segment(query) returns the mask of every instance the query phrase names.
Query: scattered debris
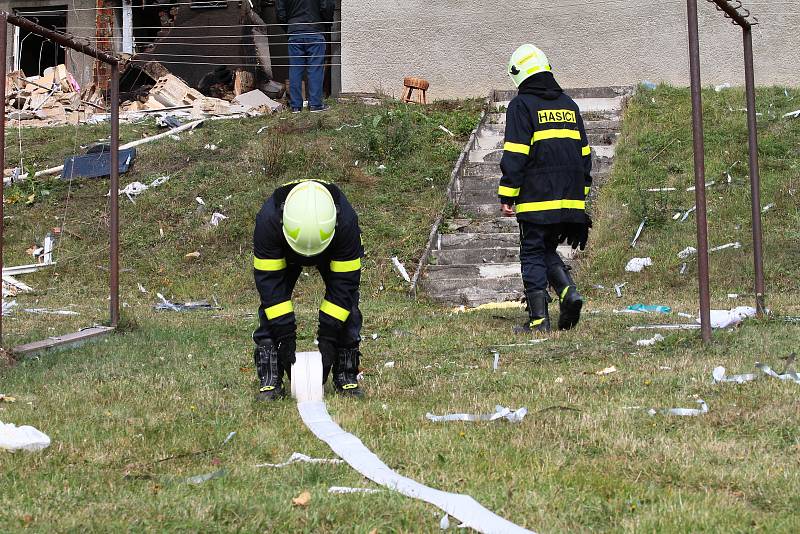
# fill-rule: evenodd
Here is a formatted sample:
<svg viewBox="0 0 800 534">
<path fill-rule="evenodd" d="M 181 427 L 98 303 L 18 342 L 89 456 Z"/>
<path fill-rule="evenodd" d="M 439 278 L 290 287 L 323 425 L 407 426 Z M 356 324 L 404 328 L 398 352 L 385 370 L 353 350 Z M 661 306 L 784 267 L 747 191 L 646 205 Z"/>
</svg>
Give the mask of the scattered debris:
<svg viewBox="0 0 800 534">
<path fill-rule="evenodd" d="M 16 402 L 16 398 L 12 396 L 9 396 L 4 394 L 0 394 L 0 403 L 14 403 Z"/>
<path fill-rule="evenodd" d="M 443 517 L 440 519 L 439 528 L 442 530 L 448 530 L 450 527 L 449 515 L 446 512 Z"/>
<path fill-rule="evenodd" d="M 147 291 L 141 283 L 137 283 L 139 291 L 142 293 L 148 293 Z"/>
<path fill-rule="evenodd" d="M 33 314 L 50 315 L 59 315 L 76 316 L 80 313 L 70 310 L 52 310 L 44 308 L 24 308 L 23 311 Z"/>
<path fill-rule="evenodd" d="M 665 339 L 662 335 L 656 334 L 653 338 L 647 339 L 642 339 L 637 341 L 637 346 L 652 346 L 659 342 L 663 341 Z"/>
<path fill-rule="evenodd" d="M 221 221 L 230 218 L 219 212 L 214 212 L 211 217 L 210 224 L 215 227 L 219 225 Z"/>
<path fill-rule="evenodd" d="M 224 477 L 227 473 L 227 469 L 221 469 L 216 471 L 208 473 L 198 475 L 186 478 L 181 482 L 195 485 L 201 484 L 210 480 Z"/>
<path fill-rule="evenodd" d="M 630 305 L 627 309 L 635 312 L 648 313 L 663 313 L 667 314 L 672 312 L 670 307 L 662 305 L 647 305 L 639 303 L 639 304 Z"/>
<path fill-rule="evenodd" d="M 721 85 L 716 85 L 714 89 L 715 89 L 716 92 L 720 92 L 725 89 L 731 88 L 731 84 L 726 82 L 727 83 L 719 84 Z"/>
<path fill-rule="evenodd" d="M 111 172 L 111 146 L 107 144 L 101 144 L 89 149 L 85 155 L 77 156 L 70 156 L 65 159 L 60 179 L 67 180 L 78 178 L 93 178 L 109 176 Z M 136 148 L 124 149 L 120 148 L 118 152 L 118 170 L 120 174 L 126 173 L 131 167 L 136 156 Z"/>
<path fill-rule="evenodd" d="M 696 402 L 700 405 L 700 409 L 682 408 L 676 408 L 656 410 L 652 408 L 648 410 L 648 415 L 654 416 L 659 413 L 671 416 L 699 416 L 708 412 L 708 407 L 705 401 L 699 398 Z"/>
<path fill-rule="evenodd" d="M 782 380 L 790 380 L 800 384 L 800 374 L 794 371 L 790 372 L 788 370 L 783 374 L 779 375 L 768 366 L 768 365 L 758 362 L 754 365 L 761 371 L 768 376 Z"/>
<path fill-rule="evenodd" d="M 304 507 L 308 505 L 311 499 L 311 495 L 309 491 L 304 491 L 296 497 L 292 499 L 292 506 Z"/>
<path fill-rule="evenodd" d="M 411 281 L 410 277 L 403 264 L 398 258 L 397 256 L 394 256 L 391 258 L 394 266 L 398 272 L 406 282 L 410 283 Z"/>
<path fill-rule="evenodd" d="M 16 300 L 7 301 L 3 300 L 2 303 L 2 315 L 5 316 L 11 315 L 12 311 L 17 305 Z"/>
<path fill-rule="evenodd" d="M 683 212 L 677 212 L 673 215 L 672 219 L 674 220 L 678 220 L 681 217 L 682 213 Z"/>
<path fill-rule="evenodd" d="M 199 251 L 196 251 L 185 254 L 184 257 L 185 259 L 190 260 L 196 259 L 200 257 L 201 255 Z"/>
<path fill-rule="evenodd" d="M 215 144 L 206 144 L 205 146 L 204 144 L 204 149 L 211 150 L 209 151 L 214 151 L 218 149 L 219 147 Z"/>
<path fill-rule="evenodd" d="M 742 244 L 739 242 L 732 242 L 734 243 L 730 243 L 723 245 L 717 246 L 709 249 L 709 252 L 714 252 L 723 250 L 731 248 L 736 249 L 742 248 Z"/>
<path fill-rule="evenodd" d="M 23 450 L 31 452 L 38 451 L 48 447 L 51 443 L 50 437 L 31 426 L 22 426 L 18 427 L 14 424 L 9 423 L 5 424 L 0 421 L 0 449 L 5 449 L 10 451 Z"/>
<path fill-rule="evenodd" d="M 538 339 L 532 339 L 528 341 L 523 343 L 507 344 L 495 345 L 496 348 L 502 348 L 523 347 L 527 347 L 546 342 L 549 338 L 542 338 Z"/>
<path fill-rule="evenodd" d="M 347 124 L 345 123 L 334 130 L 338 131 L 342 131 L 345 128 L 358 128 L 362 127 L 362 124 L 360 123 L 353 125 Z"/>
<path fill-rule="evenodd" d="M 395 366 L 395 362 L 393 361 L 388 361 L 384 363 L 383 367 L 386 368 L 394 368 Z"/>
<path fill-rule="evenodd" d="M 317 464 L 340 464 L 344 461 L 340 459 L 325 459 L 313 458 L 307 455 L 295 451 L 286 462 L 275 464 L 268 463 L 258 464 L 254 467 L 260 468 L 265 467 L 282 468 L 298 462 Z"/>
<path fill-rule="evenodd" d="M 714 328 L 726 328 L 737 325 L 745 319 L 756 316 L 757 312 L 755 308 L 747 306 L 741 306 L 728 310 L 711 310 L 711 326 Z M 699 324 L 700 320 L 698 317 L 697 321 Z"/>
<path fill-rule="evenodd" d="M 705 184 L 705 188 L 707 188 L 711 187 L 716 184 L 716 181 L 712 181 L 710 182 L 706 182 Z M 696 186 L 691 186 L 687 188 L 686 189 L 687 192 L 692 192 L 696 191 Z"/>
<path fill-rule="evenodd" d="M 625 272 L 640 272 L 646 267 L 654 265 L 651 257 L 641 258 L 637 257 L 630 259 L 625 268 Z M 632 246 L 634 245 L 632 242 Z"/>
<path fill-rule="evenodd" d="M 783 118 L 796 118 L 800 117 L 800 110 L 795 110 L 797 111 L 790 112 L 783 115 Z"/>
<path fill-rule="evenodd" d="M 686 263 L 682 263 L 679 273 L 680 274 L 682 275 L 685 274 L 688 268 L 688 264 Z"/>
<path fill-rule="evenodd" d="M 652 325 L 640 325 L 628 327 L 630 331 L 645 330 L 690 330 L 699 329 L 701 326 L 698 324 L 656 324 Z"/>
<path fill-rule="evenodd" d="M 684 249 L 684 250 L 680 251 L 677 255 L 679 259 L 687 259 L 697 253 L 697 249 L 695 247 L 689 246 Z"/>
<path fill-rule="evenodd" d="M 672 192 L 677 191 L 677 188 L 673 187 L 665 187 L 661 188 L 650 188 L 646 190 L 649 192 Z"/>
<path fill-rule="evenodd" d="M 196 201 L 199 205 L 204 206 L 206 205 L 205 201 L 200 197 L 199 196 L 195 198 Z"/>
<path fill-rule="evenodd" d="M 647 218 L 645 217 L 640 224 L 631 243 L 631 248 L 635 248 L 637 242 L 640 236 L 647 221 Z"/>
<path fill-rule="evenodd" d="M 688 219 L 689 215 L 695 211 L 696 211 L 696 205 L 695 205 L 684 213 L 680 220 L 682 222 L 686 221 Z"/>
<path fill-rule="evenodd" d="M 186 311 L 202 310 L 221 309 L 217 306 L 212 306 L 207 300 L 186 302 L 181 304 L 177 304 L 173 303 L 167 299 L 160 293 L 156 293 L 156 295 L 162 302 L 153 307 L 157 310 Z"/>
<path fill-rule="evenodd" d="M 615 373 L 619 370 L 614 366 L 613 365 L 611 366 L 595 372 L 594 374 L 600 376 L 604 376 Z"/>
<path fill-rule="evenodd" d="M 695 315 L 690 314 L 682 312 L 678 312 L 677 314 L 679 317 L 693 319 L 695 318 Z"/>
<path fill-rule="evenodd" d="M 465 313 L 484 310 L 520 309 L 524 308 L 524 305 L 519 301 L 505 301 L 503 302 L 493 302 L 484 304 L 471 308 L 461 305 L 452 310 L 453 313 Z"/>
<path fill-rule="evenodd" d="M 499 359 L 500 355 L 498 351 L 494 350 L 492 350 L 493 358 L 493 371 L 495 372 L 498 370 L 499 366 Z"/>
<path fill-rule="evenodd" d="M 438 128 L 452 137 L 455 137 L 455 134 L 448 129 L 443 125 L 439 125 L 439 127 Z"/>
<path fill-rule="evenodd" d="M 284 105 L 272 99 L 260 90 L 256 89 L 251 91 L 243 93 L 233 99 L 232 103 L 252 109 L 265 109 L 269 111 L 269 113 L 275 113 L 281 111 Z"/>
<path fill-rule="evenodd" d="M 475 422 L 480 421 L 494 421 L 500 419 L 505 419 L 513 423 L 517 423 L 522 421 L 527 413 L 527 408 L 522 407 L 516 410 L 512 410 L 506 407 L 496 405 L 494 413 L 488 414 L 479 414 L 481 415 L 461 413 L 438 416 L 430 413 L 426 413 L 426 418 L 432 422 L 463 421 Z"/>
<path fill-rule="evenodd" d="M 349 487 L 331 486 L 328 490 L 328 494 L 343 494 L 364 493 L 368 494 L 381 493 L 383 490 L 372 488 L 361 488 Z"/>
<path fill-rule="evenodd" d="M 622 298 L 622 288 L 627 285 L 627 281 L 623 283 L 614 285 L 614 289 L 618 298 Z"/>
<path fill-rule="evenodd" d="M 756 379 L 757 375 L 753 373 L 728 376 L 726 376 L 726 368 L 719 366 L 714 368 L 712 372 L 713 382 L 716 383 L 736 383 L 740 384 L 746 382 L 752 381 Z"/>
<path fill-rule="evenodd" d="M 761 210 L 762 214 L 767 212 L 776 206 L 776 204 L 775 203 L 771 203 L 761 208 L 763 209 Z"/>
</svg>

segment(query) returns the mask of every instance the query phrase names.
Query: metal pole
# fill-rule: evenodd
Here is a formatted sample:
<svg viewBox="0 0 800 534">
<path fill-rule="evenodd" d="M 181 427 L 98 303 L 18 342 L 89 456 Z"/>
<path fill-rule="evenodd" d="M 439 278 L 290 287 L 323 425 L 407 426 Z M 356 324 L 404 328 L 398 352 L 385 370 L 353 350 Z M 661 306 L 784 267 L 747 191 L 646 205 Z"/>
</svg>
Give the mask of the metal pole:
<svg viewBox="0 0 800 534">
<path fill-rule="evenodd" d="M 4 94 L 4 100 L 2 105 L 0 105 L 0 170 L 5 170 L 5 102 L 7 59 L 7 12 L 0 12 L 0 59 L 1 62 L 0 67 L 0 94 Z M 3 209 L 4 203 L 4 175 L 3 179 L 0 183 L 0 272 L 2 271 L 3 263 L 4 213 Z M 0 347 L 2 344 L 2 306 L 0 306 Z"/>
<path fill-rule="evenodd" d="M 707 343 L 711 341 L 709 277 L 708 244 L 707 214 L 706 207 L 703 121 L 700 68 L 699 37 L 697 7 L 697 0 L 687 0 L 687 9 L 692 107 L 696 210 L 698 275 L 700 313 L 702 340 Z"/>
<path fill-rule="evenodd" d="M 762 230 L 760 190 L 760 179 L 758 157 L 758 145 L 754 69 L 751 26 L 743 27 L 743 29 L 747 117 L 749 140 L 749 164 L 751 191 L 753 249 L 755 280 L 756 307 L 759 317 L 763 316 L 765 309 L 765 287 L 763 261 Z"/>
<path fill-rule="evenodd" d="M 110 199 L 110 263 L 109 267 L 110 277 L 110 312 L 111 326 L 116 327 L 119 320 L 119 208 L 118 204 L 119 178 L 119 69 L 117 63 L 111 63 L 111 72 L 110 102 L 111 110 L 111 126 Z"/>
</svg>

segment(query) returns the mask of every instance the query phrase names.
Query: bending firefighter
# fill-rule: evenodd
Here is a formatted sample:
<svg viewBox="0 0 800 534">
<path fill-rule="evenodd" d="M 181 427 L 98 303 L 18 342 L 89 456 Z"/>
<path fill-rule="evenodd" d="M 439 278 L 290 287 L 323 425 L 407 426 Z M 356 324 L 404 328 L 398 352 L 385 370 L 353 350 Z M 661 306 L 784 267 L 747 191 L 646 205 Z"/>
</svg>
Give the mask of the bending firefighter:
<svg viewBox="0 0 800 534">
<path fill-rule="evenodd" d="M 359 397 L 363 395 L 357 380 L 360 358 L 359 346 L 362 317 L 358 307 L 361 261 L 363 250 L 357 215 L 345 196 L 335 185 L 317 181 L 299 181 L 281 186 L 266 200 L 257 216 L 254 234 L 254 275 L 261 302 L 259 313 L 260 325 L 253 335 L 256 346 L 254 360 L 260 382 L 258 398 L 262 400 L 274 400 L 284 396 L 283 373 L 290 374 L 296 351 L 296 322 L 291 296 L 303 267 L 315 266 L 325 282 L 326 292 L 319 311 L 318 341 L 323 363 L 323 384 L 333 368 L 333 382 L 337 392 Z"/>
<path fill-rule="evenodd" d="M 559 329 L 570 329 L 578 323 L 583 301 L 565 265 L 556 250 L 559 243 L 565 240 L 574 248 L 585 248 L 592 222 L 585 212 L 585 200 L 591 185 L 591 153 L 579 108 L 573 100 L 565 94 L 554 78 L 548 59 L 543 52 L 533 45 L 525 44 L 513 53 L 507 70 L 519 93 L 508 106 L 503 157 L 501 161 L 502 176 L 498 193 L 504 217 L 516 214 L 520 231 L 520 255 L 522 275 L 530 320 L 521 331 L 550 332 L 551 326 L 548 311 L 549 296 L 547 286 L 552 286 L 560 302 Z"/>
</svg>

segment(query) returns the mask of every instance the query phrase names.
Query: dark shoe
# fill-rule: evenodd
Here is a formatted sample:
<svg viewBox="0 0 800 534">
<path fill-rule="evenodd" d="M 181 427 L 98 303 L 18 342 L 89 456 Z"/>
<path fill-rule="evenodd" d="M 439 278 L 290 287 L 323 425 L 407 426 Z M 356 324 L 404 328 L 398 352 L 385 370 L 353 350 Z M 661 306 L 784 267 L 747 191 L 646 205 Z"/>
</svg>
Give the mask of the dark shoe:
<svg viewBox="0 0 800 534">
<path fill-rule="evenodd" d="M 330 110 L 330 106 L 324 104 L 321 106 L 314 106 L 310 107 L 310 112 L 313 113 L 325 112 Z"/>
<path fill-rule="evenodd" d="M 279 361 L 276 347 L 272 341 L 266 341 L 256 348 L 254 354 L 254 359 L 260 385 L 256 399 L 262 401 L 268 401 L 277 400 L 285 397 L 285 391 L 283 387 L 283 369 Z"/>
<path fill-rule="evenodd" d="M 294 114 L 298 114 L 302 112 L 302 108 L 291 108 L 291 113 Z"/>
<path fill-rule="evenodd" d="M 340 348 L 333 366 L 333 381 L 337 393 L 360 398 L 364 396 L 364 392 L 359 386 L 357 376 L 359 371 L 360 357 L 360 353 L 357 348 L 345 349 Z"/>
<path fill-rule="evenodd" d="M 541 333 L 545 334 L 551 332 L 551 325 L 548 310 L 548 305 L 550 298 L 546 290 L 534 290 L 526 293 L 528 303 L 529 321 L 526 325 L 515 327 L 514 333 Z"/>
<path fill-rule="evenodd" d="M 569 273 L 570 268 L 565 266 L 563 267 L 554 267 L 548 270 L 548 277 L 551 285 L 558 295 L 559 299 L 560 314 L 558 324 L 558 330 L 567 330 L 576 326 L 579 321 L 583 303 L 583 298 L 578 292 L 576 286 Z"/>
</svg>

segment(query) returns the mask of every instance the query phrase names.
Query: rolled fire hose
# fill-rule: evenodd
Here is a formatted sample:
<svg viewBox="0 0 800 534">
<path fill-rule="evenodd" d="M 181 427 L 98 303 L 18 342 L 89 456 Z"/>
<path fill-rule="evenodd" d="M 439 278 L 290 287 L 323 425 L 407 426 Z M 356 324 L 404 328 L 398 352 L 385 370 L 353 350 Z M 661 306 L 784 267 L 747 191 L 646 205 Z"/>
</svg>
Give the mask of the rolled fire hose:
<svg viewBox="0 0 800 534">
<path fill-rule="evenodd" d="M 305 425 L 320 439 L 328 444 L 335 453 L 359 473 L 380 485 L 399 492 L 404 495 L 430 503 L 461 522 L 465 526 L 480 532 L 489 534 L 528 533 L 532 532 L 497 515 L 482 506 L 470 496 L 446 492 L 431 488 L 399 474 L 388 467 L 355 436 L 346 432 L 331 419 L 323 399 L 322 370 L 322 361 L 320 352 L 296 353 L 296 363 L 292 366 L 291 383 L 291 394 L 297 401 L 298 410 Z"/>
</svg>

